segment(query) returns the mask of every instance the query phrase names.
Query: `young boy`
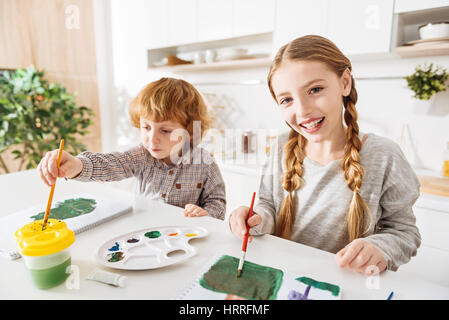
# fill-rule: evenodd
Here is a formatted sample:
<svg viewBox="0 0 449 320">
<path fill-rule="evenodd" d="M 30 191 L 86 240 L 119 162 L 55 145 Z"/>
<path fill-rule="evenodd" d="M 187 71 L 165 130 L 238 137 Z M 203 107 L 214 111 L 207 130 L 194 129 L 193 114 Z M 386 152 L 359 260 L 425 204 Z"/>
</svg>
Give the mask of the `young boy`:
<svg viewBox="0 0 449 320">
<path fill-rule="evenodd" d="M 149 84 L 134 98 L 129 107 L 129 114 L 132 125 L 140 130 L 141 141 L 139 145 L 124 152 L 100 153 L 84 152 L 75 157 L 64 151 L 61 158 L 59 171 L 56 162 L 58 150 L 49 151 L 40 162 L 37 169 L 42 180 L 49 186 L 55 183 L 56 177 L 64 177 L 81 181 L 118 181 L 133 176 L 137 178 L 140 194 L 151 199 L 157 199 L 173 205 L 185 208 L 184 215 L 189 217 L 207 215 L 224 220 L 226 205 L 225 186 L 219 169 L 212 156 L 205 150 L 197 146 L 201 137 L 210 126 L 211 121 L 208 117 L 206 104 L 197 90 L 190 84 L 184 80 L 169 78 L 162 78 Z"/>
</svg>

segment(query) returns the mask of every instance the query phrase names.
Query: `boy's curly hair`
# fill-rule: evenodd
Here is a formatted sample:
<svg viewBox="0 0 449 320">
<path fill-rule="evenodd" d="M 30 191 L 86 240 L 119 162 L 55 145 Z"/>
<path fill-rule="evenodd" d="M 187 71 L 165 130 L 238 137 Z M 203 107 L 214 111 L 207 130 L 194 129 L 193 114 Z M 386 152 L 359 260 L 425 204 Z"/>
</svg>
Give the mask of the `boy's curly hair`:
<svg viewBox="0 0 449 320">
<path fill-rule="evenodd" d="M 201 125 L 201 138 L 205 131 L 211 127 L 212 120 L 208 115 L 207 105 L 201 95 L 193 85 L 181 79 L 169 78 L 162 78 L 152 82 L 145 86 L 131 102 L 128 109 L 130 117 L 131 123 L 135 128 L 140 128 L 140 117 L 157 122 L 166 121 L 175 121 L 181 124 L 189 133 L 193 138 L 193 121 L 200 121 Z"/>
</svg>

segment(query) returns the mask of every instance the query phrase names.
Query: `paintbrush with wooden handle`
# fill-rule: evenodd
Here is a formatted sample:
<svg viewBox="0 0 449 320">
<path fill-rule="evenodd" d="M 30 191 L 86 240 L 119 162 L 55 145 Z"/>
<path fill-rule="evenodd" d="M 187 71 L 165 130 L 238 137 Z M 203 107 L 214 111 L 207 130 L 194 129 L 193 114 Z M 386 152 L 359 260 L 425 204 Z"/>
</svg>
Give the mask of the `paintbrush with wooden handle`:
<svg viewBox="0 0 449 320">
<path fill-rule="evenodd" d="M 55 187 L 56 183 L 56 179 L 55 182 L 51 187 L 49 198 L 48 200 L 44 218 L 43 221 L 42 230 L 45 230 L 49 216 L 50 211 L 53 197 Z M 62 152 L 64 144 L 64 139 L 61 139 L 60 145 L 58 153 L 57 164 L 57 168 L 59 169 Z"/>
</svg>

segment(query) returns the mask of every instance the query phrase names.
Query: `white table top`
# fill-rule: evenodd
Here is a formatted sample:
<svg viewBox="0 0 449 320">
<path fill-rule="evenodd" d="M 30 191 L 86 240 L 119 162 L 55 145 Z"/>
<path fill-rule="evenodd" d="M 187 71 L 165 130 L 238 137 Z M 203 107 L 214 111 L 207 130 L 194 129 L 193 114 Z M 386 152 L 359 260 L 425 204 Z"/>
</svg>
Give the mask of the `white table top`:
<svg viewBox="0 0 449 320">
<path fill-rule="evenodd" d="M 65 284 L 46 290 L 35 289 L 29 278 L 22 259 L 11 261 L 0 258 L 0 299 L 173 299 L 187 286 L 210 259 L 217 254 L 228 254 L 240 258 L 241 241 L 229 232 L 226 222 L 209 217 L 185 218 L 182 213 L 183 209 L 158 202 L 151 202 L 146 211 L 137 210 L 77 235 L 75 243 L 71 246 L 72 258 L 72 265 L 79 267 L 80 277 L 79 289 L 68 289 Z M 349 270 L 337 267 L 333 254 L 269 235 L 255 237 L 253 242 L 248 244 L 247 261 L 282 269 L 304 276 L 339 285 L 342 290 L 342 299 L 386 299 L 390 291 L 394 291 L 393 299 L 449 299 L 449 288 L 410 275 L 400 270 L 396 272 L 386 271 L 376 278 L 358 274 Z M 96 249 L 105 241 L 118 235 L 148 227 L 171 226 L 176 225 L 199 225 L 210 231 L 206 238 L 191 240 L 190 244 L 198 248 L 198 254 L 183 262 L 162 268 L 142 271 L 127 271 L 111 269 L 98 265 L 94 256 Z M 13 213 L 29 206 L 42 203 L 44 207 L 48 199 L 49 189 L 40 180 L 36 172 L 31 170 L 7 175 L 0 175 L 0 190 L 2 206 L 1 216 Z M 133 202 L 134 194 L 110 186 L 106 183 L 84 183 L 59 179 L 56 187 L 53 201 L 81 192 L 85 192 L 101 196 L 119 197 Z M 128 276 L 128 285 L 124 288 L 114 287 L 98 282 L 85 280 L 86 276 L 96 267 Z"/>
</svg>

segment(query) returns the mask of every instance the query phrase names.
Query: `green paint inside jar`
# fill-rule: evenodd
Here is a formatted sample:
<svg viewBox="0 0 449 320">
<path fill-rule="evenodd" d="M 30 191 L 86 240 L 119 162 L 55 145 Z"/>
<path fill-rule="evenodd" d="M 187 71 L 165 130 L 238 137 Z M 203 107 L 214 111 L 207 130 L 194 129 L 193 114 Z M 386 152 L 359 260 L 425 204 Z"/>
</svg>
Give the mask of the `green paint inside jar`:
<svg viewBox="0 0 449 320">
<path fill-rule="evenodd" d="M 149 238 L 157 238 L 161 236 L 161 233 L 158 231 L 151 231 L 144 234 L 144 235 Z"/>
<path fill-rule="evenodd" d="M 44 269 L 29 269 L 33 283 L 40 289 L 47 289 L 58 285 L 65 281 L 69 274 L 70 273 L 66 273 L 66 269 L 71 265 L 71 258 L 69 257 L 68 259 L 61 263 L 52 267 Z"/>
</svg>

